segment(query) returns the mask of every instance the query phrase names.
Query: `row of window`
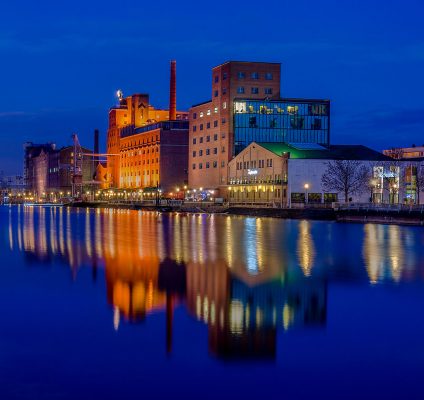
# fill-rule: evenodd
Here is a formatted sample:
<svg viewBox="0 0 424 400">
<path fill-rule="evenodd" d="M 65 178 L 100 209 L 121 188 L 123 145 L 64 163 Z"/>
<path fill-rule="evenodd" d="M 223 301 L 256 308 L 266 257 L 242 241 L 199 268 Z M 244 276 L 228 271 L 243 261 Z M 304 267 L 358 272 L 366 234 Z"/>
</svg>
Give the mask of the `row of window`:
<svg viewBox="0 0 424 400">
<path fill-rule="evenodd" d="M 196 145 L 198 140 L 201 145 L 204 141 L 204 137 L 200 137 L 198 138 L 193 138 L 192 141 L 193 145 Z M 205 137 L 207 143 L 211 141 L 211 136 L 209 135 Z M 218 140 L 218 134 L 214 134 L 213 136 L 213 140 L 216 141 Z M 221 136 L 223 138 L 225 138 L 225 133 L 222 133 Z"/>
<path fill-rule="evenodd" d="M 123 147 L 133 147 L 138 145 L 139 146 L 143 144 L 148 144 L 159 141 L 159 135 L 156 135 L 156 138 L 152 137 L 149 137 L 146 139 L 141 140 L 141 139 L 137 141 L 133 141 L 126 143 L 123 144 Z"/>
<path fill-rule="evenodd" d="M 141 175 L 141 171 L 136 171 L 138 172 L 130 172 L 121 174 L 121 178 L 124 177 L 140 176 Z M 151 170 L 152 171 L 146 170 L 148 171 L 143 171 L 142 175 L 149 175 L 149 171 L 151 175 L 158 174 L 158 170 Z"/>
<path fill-rule="evenodd" d="M 240 85 L 237 89 L 237 93 L 240 94 L 245 94 L 245 87 L 241 86 Z M 251 89 L 250 93 L 253 94 L 259 94 L 259 88 L 257 87 L 251 87 Z M 267 95 L 272 95 L 273 91 L 272 92 L 272 88 L 264 88 L 264 94 Z"/>
<path fill-rule="evenodd" d="M 261 160 L 258 160 L 258 162 L 255 160 L 239 162 L 236 163 L 236 169 L 239 170 L 248 169 L 261 168 L 265 168 L 265 160 L 266 162 L 266 167 L 272 167 L 273 165 L 273 160 L 271 159 L 266 159 Z"/>
<path fill-rule="evenodd" d="M 328 203 L 337 202 L 338 200 L 338 194 L 336 193 L 324 193 L 324 196 L 322 196 L 322 193 L 308 193 L 308 200 L 307 198 L 308 203 L 322 203 L 324 200 L 324 203 Z M 305 193 L 300 192 L 300 193 L 293 192 L 292 194 L 291 192 L 291 202 L 294 203 L 305 203 L 306 201 L 306 197 Z"/>
<path fill-rule="evenodd" d="M 217 149 L 216 147 L 212 149 L 212 154 L 217 154 L 218 152 L 218 147 Z M 210 155 L 211 153 L 210 149 L 209 148 L 205 150 L 205 154 L 207 155 Z M 198 155 L 199 157 L 203 156 L 203 151 L 202 149 L 198 151 Z M 197 152 L 193 150 L 192 155 L 193 158 L 197 156 Z M 221 151 L 223 153 L 225 153 L 225 146 L 222 146 Z"/>
<path fill-rule="evenodd" d="M 124 158 L 133 157 L 133 156 L 149 154 L 151 153 L 152 154 L 156 152 L 157 154 L 159 151 L 159 147 L 157 147 L 151 150 L 149 149 L 145 150 L 141 150 L 128 152 L 123 152 L 121 156 Z"/>
<path fill-rule="evenodd" d="M 213 115 L 212 114 L 211 108 L 206 111 L 206 113 L 202 111 L 199 113 L 199 117 L 202 118 L 206 115 L 207 116 Z M 224 101 L 222 104 L 222 109 L 226 109 L 227 107 L 227 102 Z M 194 119 L 197 119 L 197 112 L 194 112 L 192 115 L 193 120 Z M 214 111 L 215 114 L 218 113 L 219 109 L 220 108 L 216 107 L 215 106 Z"/>
<path fill-rule="evenodd" d="M 253 80 L 257 80 L 261 79 L 260 73 L 256 72 L 252 72 L 249 77 Z M 263 76 L 265 80 L 273 80 L 273 74 L 269 72 L 264 74 L 264 76 Z M 244 72 L 238 72 L 237 76 L 239 80 L 240 79 L 245 79 L 246 77 L 246 73 Z M 227 80 L 227 74 L 225 71 L 222 75 L 222 81 Z M 219 75 L 215 75 L 214 80 L 215 84 L 219 82 Z"/>
<path fill-rule="evenodd" d="M 123 168 L 127 167 L 131 167 L 139 165 L 152 164 L 160 162 L 158 158 L 155 159 L 157 160 L 153 159 L 152 159 L 150 163 L 150 159 L 144 160 L 141 164 L 141 160 L 137 162 L 125 163 L 121 163 L 121 167 Z"/>
<path fill-rule="evenodd" d="M 211 162 L 213 163 L 208 162 L 204 163 L 199 163 L 198 165 L 194 163 L 192 165 L 192 169 L 195 170 L 197 169 L 195 168 L 202 169 L 203 169 L 203 164 L 207 170 L 208 169 L 212 167 L 211 166 L 214 168 L 217 168 L 218 164 L 218 162 L 216 161 Z M 222 160 L 221 165 L 222 168 L 225 167 L 225 161 L 223 161 Z"/>
<path fill-rule="evenodd" d="M 233 185 L 234 184 L 245 184 L 256 183 L 258 184 L 263 183 L 276 184 L 280 184 L 282 183 L 281 174 L 277 174 L 273 175 L 268 175 L 259 177 L 257 176 L 246 176 L 234 178 L 230 178 L 229 183 Z M 286 177 L 284 177 L 284 178 L 286 182 Z"/>
</svg>

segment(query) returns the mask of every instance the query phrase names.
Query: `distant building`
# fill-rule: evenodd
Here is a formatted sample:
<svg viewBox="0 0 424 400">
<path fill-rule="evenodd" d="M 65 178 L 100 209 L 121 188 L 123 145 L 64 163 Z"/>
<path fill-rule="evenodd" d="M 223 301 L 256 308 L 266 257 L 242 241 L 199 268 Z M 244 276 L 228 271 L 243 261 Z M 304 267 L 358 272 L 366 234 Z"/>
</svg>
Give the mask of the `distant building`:
<svg viewBox="0 0 424 400">
<path fill-rule="evenodd" d="M 383 154 L 396 159 L 403 159 L 420 158 L 424 158 L 424 145 L 422 146 L 417 146 L 413 145 L 412 147 L 402 148 L 394 148 L 386 150 L 383 150 Z"/>
<path fill-rule="evenodd" d="M 393 174 L 393 178 L 397 185 L 396 196 L 401 196 L 399 192 L 400 184 L 400 168 L 390 172 L 393 165 L 390 158 L 376 151 L 361 145 L 332 145 L 328 147 L 309 144 L 259 143 L 253 142 L 233 159 L 229 164 L 228 192 L 226 196 L 231 203 L 272 204 L 285 207 L 298 204 L 313 203 L 330 203 L 344 200 L 344 194 L 337 192 L 327 192 L 323 190 L 321 181 L 330 161 L 335 160 L 357 160 L 370 169 L 370 181 L 375 180 L 374 186 L 360 194 L 352 195 L 352 202 L 369 202 L 371 197 L 374 202 L 389 201 L 390 190 L 385 194 L 385 175 Z"/>
<path fill-rule="evenodd" d="M 108 160 L 105 186 L 111 188 L 126 188 L 139 189 L 151 187 L 160 187 L 164 191 L 168 190 L 176 185 L 184 184 L 187 180 L 188 128 L 188 112 L 176 111 L 175 72 L 175 62 L 171 62 L 171 85 L 170 110 L 158 110 L 149 104 L 149 94 L 135 94 L 125 98 L 120 95 L 119 100 L 119 105 L 110 109 L 109 114 L 109 124 L 107 136 L 107 146 Z"/>
<path fill-rule="evenodd" d="M 5 173 L 0 172 L 0 189 L 10 190 L 15 191 L 23 191 L 25 188 L 24 179 L 22 175 L 17 175 L 7 176 L 3 174 Z"/>
<path fill-rule="evenodd" d="M 74 146 L 68 146 L 57 150 L 55 149 L 42 149 L 39 155 L 31 158 L 32 171 L 31 172 L 31 179 L 32 183 L 30 189 L 38 198 L 59 195 L 70 195 L 72 191 L 72 171 L 74 159 Z M 82 173 L 83 185 L 87 190 L 91 190 L 96 167 L 92 158 L 83 157 L 82 166 Z M 91 154 L 92 150 L 82 148 L 83 153 Z"/>
<path fill-rule="evenodd" d="M 304 143 L 317 143 L 327 147 L 330 142 L 330 102 L 326 100 L 300 99 L 283 99 L 280 95 L 280 85 L 281 65 L 277 63 L 247 62 L 236 62 L 232 61 L 212 69 L 212 100 L 193 106 L 190 111 L 189 187 L 194 188 L 216 189 L 226 184 L 227 180 L 229 161 L 253 141 L 267 142 Z"/>
<path fill-rule="evenodd" d="M 25 188 L 30 191 L 34 190 L 36 185 L 35 178 L 35 171 L 34 158 L 39 156 L 43 152 L 47 153 L 56 150 L 56 144 L 52 143 L 36 144 L 32 142 L 26 142 L 24 145 L 24 155 L 23 176 Z"/>
</svg>

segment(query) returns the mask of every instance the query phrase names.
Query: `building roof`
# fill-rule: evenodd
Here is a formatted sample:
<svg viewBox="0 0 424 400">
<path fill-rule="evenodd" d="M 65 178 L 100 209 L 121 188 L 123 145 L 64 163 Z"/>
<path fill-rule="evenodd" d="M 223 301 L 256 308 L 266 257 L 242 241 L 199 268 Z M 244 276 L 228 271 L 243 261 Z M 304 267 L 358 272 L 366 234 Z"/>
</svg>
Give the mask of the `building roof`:
<svg viewBox="0 0 424 400">
<path fill-rule="evenodd" d="M 393 159 L 377 151 L 362 145 L 332 145 L 327 148 L 319 149 L 300 149 L 295 147 L 295 144 L 275 143 L 265 143 L 261 142 L 256 144 L 278 155 L 289 152 L 292 159 L 321 159 L 344 160 L 357 160 L 380 161 L 389 161 Z"/>
</svg>

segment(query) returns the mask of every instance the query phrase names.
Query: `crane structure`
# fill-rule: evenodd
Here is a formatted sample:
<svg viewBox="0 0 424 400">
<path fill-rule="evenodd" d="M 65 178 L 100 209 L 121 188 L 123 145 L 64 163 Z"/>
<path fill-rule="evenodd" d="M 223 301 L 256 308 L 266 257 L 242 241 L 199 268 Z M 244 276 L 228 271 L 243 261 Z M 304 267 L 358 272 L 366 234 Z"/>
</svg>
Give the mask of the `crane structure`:
<svg viewBox="0 0 424 400">
<path fill-rule="evenodd" d="M 92 180 L 88 181 L 83 181 L 83 162 L 84 158 L 92 158 L 93 164 L 93 174 L 95 170 L 94 164 L 97 162 L 101 162 L 101 158 L 103 158 L 107 161 L 108 157 L 115 156 L 120 156 L 120 154 L 102 153 L 88 152 L 84 152 L 79 140 L 78 136 L 75 132 L 73 135 L 72 133 L 73 149 L 73 158 L 70 172 L 71 174 L 72 196 L 75 199 L 81 199 L 83 194 L 83 187 L 88 184 L 92 186 L 101 184 L 101 181 L 96 181 L 93 175 Z"/>
</svg>

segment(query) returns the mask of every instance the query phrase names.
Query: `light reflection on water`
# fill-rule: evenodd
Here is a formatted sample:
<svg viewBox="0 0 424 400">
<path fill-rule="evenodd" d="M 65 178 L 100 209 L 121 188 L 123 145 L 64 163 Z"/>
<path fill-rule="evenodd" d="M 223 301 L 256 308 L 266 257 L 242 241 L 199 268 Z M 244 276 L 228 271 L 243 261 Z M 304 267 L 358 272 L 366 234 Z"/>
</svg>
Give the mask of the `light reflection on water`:
<svg viewBox="0 0 424 400">
<path fill-rule="evenodd" d="M 166 313 L 167 351 L 172 349 L 173 314 L 177 306 L 184 304 L 190 316 L 208 325 L 209 347 L 214 354 L 224 358 L 239 357 L 276 357 L 276 331 L 309 326 L 325 327 L 327 318 L 327 286 L 329 281 L 340 279 L 344 281 L 395 284 L 405 281 L 421 280 L 422 273 L 415 249 L 417 238 L 423 235 L 419 229 L 366 224 L 352 226 L 306 221 L 292 221 L 212 215 L 163 214 L 123 210 L 78 210 L 10 207 L 8 218 L 8 240 L 10 250 L 32 256 L 26 262 L 64 260 L 69 266 L 73 280 L 78 279 L 79 269 L 90 266 L 95 280 L 99 268 L 104 268 L 107 301 L 111 308 L 111 325 L 118 331 L 122 321 L 136 323 L 157 312 Z M 349 229 L 356 232 L 354 237 Z"/>
</svg>

